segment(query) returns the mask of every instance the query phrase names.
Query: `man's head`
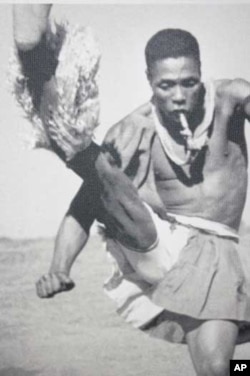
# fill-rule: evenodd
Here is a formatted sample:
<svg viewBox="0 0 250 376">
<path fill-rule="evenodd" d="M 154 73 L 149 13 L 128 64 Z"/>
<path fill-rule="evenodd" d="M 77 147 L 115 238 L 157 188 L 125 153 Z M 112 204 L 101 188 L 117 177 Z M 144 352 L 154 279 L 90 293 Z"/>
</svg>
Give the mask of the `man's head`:
<svg viewBox="0 0 250 376">
<path fill-rule="evenodd" d="M 202 86 L 201 81 L 201 69 L 199 45 L 194 36 L 186 31 L 178 29 L 166 29 L 160 31 L 151 38 L 146 45 L 145 54 L 147 66 L 147 75 L 152 88 L 155 102 L 157 106 L 165 118 L 174 120 L 179 122 L 179 113 L 184 112 L 189 119 L 197 111 L 197 107 L 201 102 Z"/>
</svg>

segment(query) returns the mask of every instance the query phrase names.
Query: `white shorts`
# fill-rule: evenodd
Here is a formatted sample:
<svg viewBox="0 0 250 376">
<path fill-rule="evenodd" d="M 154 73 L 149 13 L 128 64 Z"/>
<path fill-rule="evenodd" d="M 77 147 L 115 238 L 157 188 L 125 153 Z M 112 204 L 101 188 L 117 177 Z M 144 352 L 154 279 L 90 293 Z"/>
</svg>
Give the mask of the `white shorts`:
<svg viewBox="0 0 250 376">
<path fill-rule="evenodd" d="M 139 327 L 144 325 L 163 311 L 163 308 L 156 305 L 151 301 L 150 292 L 152 285 L 159 282 L 163 278 L 165 274 L 175 263 L 178 259 L 180 253 L 188 241 L 190 229 L 185 226 L 177 224 L 173 227 L 171 223 L 161 219 L 148 207 L 156 227 L 158 236 L 156 245 L 150 251 L 142 253 L 130 250 L 113 239 L 107 239 L 107 247 L 108 259 L 112 266 L 112 275 L 104 284 L 104 292 L 116 303 L 118 312 L 126 321 L 131 323 L 134 327 Z"/>
</svg>

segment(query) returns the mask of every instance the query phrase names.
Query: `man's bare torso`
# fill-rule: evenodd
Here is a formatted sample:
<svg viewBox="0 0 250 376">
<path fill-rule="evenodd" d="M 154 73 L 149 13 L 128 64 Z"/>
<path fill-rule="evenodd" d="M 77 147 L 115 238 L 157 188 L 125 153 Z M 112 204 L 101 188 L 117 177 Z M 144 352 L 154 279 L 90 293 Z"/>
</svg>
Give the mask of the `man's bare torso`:
<svg viewBox="0 0 250 376">
<path fill-rule="evenodd" d="M 233 108 L 230 101 L 230 97 L 225 90 L 222 95 L 218 95 L 218 91 L 223 83 L 217 82 L 214 117 L 208 144 L 199 154 L 193 163 L 185 166 L 178 166 L 171 162 L 164 152 L 158 137 L 155 138 L 152 150 L 154 168 L 156 184 L 158 192 L 168 211 L 177 214 L 200 217 L 226 224 L 236 229 L 238 229 L 246 197 L 247 183 L 247 155 L 244 134 L 244 119 L 241 113 Z"/>
</svg>

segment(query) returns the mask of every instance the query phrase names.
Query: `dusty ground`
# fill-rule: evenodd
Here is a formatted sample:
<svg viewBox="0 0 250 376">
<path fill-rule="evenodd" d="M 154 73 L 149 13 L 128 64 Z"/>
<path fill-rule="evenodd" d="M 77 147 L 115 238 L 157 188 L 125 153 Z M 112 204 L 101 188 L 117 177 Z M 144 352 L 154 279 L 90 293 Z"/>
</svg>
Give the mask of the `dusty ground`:
<svg viewBox="0 0 250 376">
<path fill-rule="evenodd" d="M 103 246 L 96 235 L 78 259 L 73 269 L 72 276 L 76 283 L 76 288 L 69 293 L 61 294 L 51 300 L 42 300 L 36 297 L 34 286 L 35 282 L 41 274 L 47 271 L 53 247 L 53 240 L 13 241 L 6 239 L 0 240 L 0 273 L 1 277 L 0 294 L 1 311 L 0 318 L 0 376 L 136 376 L 193 376 L 194 372 L 185 346 L 168 344 L 158 340 L 154 340 L 124 323 L 115 313 L 113 303 L 102 293 L 102 283 L 109 273 Z M 235 357 L 241 359 L 250 359 L 250 345 L 242 345 L 237 348 Z M 250 270 L 250 264 L 244 263 L 247 270 Z M 248 249 L 244 248 L 243 259 Z"/>
</svg>

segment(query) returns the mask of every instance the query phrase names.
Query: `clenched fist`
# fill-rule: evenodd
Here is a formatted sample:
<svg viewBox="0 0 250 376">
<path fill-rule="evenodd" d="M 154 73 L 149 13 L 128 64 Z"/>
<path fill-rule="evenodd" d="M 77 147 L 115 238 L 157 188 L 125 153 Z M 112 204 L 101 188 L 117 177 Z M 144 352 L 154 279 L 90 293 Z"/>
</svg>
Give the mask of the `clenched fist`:
<svg viewBox="0 0 250 376">
<path fill-rule="evenodd" d="M 49 273 L 44 275 L 40 278 L 36 284 L 37 295 L 41 298 L 50 298 L 54 296 L 55 294 L 73 289 L 75 285 L 71 278 L 65 273 L 63 272 L 55 272 L 53 273 Z"/>
</svg>

